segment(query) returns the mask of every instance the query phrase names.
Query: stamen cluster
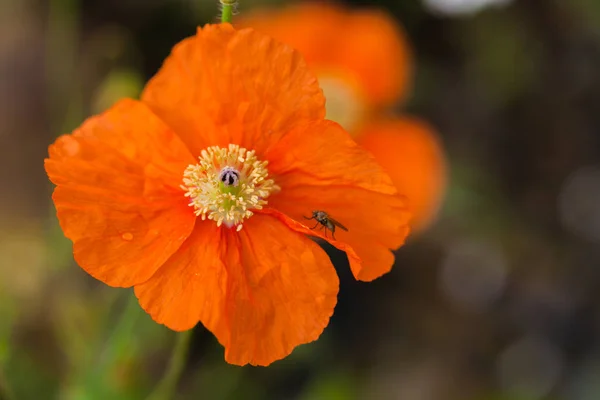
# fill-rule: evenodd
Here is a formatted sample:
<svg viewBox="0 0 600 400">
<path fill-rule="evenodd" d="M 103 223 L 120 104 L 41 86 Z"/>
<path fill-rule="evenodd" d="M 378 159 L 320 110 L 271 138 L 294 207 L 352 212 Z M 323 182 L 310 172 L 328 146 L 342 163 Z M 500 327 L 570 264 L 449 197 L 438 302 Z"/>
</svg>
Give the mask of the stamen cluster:
<svg viewBox="0 0 600 400">
<path fill-rule="evenodd" d="M 250 151 L 237 145 L 231 144 L 226 148 L 215 146 L 202 150 L 198 164 L 190 165 L 185 169 L 182 188 L 186 191 L 185 196 L 190 198 L 189 205 L 195 208 L 195 214 L 204 219 L 214 220 L 219 227 L 223 224 L 228 227 L 236 226 L 236 231 L 242 229 L 242 220 L 253 215 L 252 210 L 261 209 L 267 204 L 266 200 L 270 194 L 279 190 L 272 179 L 268 179 L 267 161 L 259 161 L 256 157 L 254 151 Z"/>
</svg>

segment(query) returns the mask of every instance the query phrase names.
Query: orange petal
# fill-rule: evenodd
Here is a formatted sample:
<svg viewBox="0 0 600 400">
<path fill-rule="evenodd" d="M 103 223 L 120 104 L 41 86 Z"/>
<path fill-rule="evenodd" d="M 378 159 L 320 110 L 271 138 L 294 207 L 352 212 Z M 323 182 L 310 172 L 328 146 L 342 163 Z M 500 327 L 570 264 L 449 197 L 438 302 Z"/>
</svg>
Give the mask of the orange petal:
<svg viewBox="0 0 600 400">
<path fill-rule="evenodd" d="M 230 363 L 240 365 L 267 365 L 288 355 L 297 346 L 317 339 L 327 324 L 335 306 L 338 289 L 338 279 L 334 269 L 326 255 L 319 246 L 306 237 L 291 230 L 273 216 L 256 214 L 247 221 L 239 233 L 226 228 L 217 228 L 213 221 L 198 222 L 194 233 L 175 255 L 147 282 L 135 288 L 140 304 L 156 321 L 176 330 L 189 329 L 199 320 L 214 333 L 225 349 L 225 358 Z"/>
<path fill-rule="evenodd" d="M 317 237 L 327 241 L 340 250 L 346 252 L 349 262 L 349 264 L 352 270 L 360 270 L 363 261 L 361 259 L 352 247 L 346 243 L 333 239 L 330 234 L 326 236 L 324 230 L 314 230 L 276 210 L 271 208 L 265 208 L 261 210 L 255 210 L 255 212 L 260 214 L 269 215 L 279 220 L 289 228 L 305 235 Z"/>
<path fill-rule="evenodd" d="M 316 73 L 330 75 L 338 73 L 344 76 L 349 74 L 361 83 L 362 90 L 372 104 L 378 106 L 392 103 L 407 96 L 410 88 L 413 66 L 411 50 L 404 32 L 397 22 L 389 15 L 379 10 L 367 9 L 352 11 L 336 5 L 311 2 L 305 2 L 288 7 L 283 10 L 260 10 L 240 20 L 240 25 L 251 27 L 266 33 L 299 50 Z"/>
<path fill-rule="evenodd" d="M 447 166 L 442 146 L 436 133 L 430 125 L 423 121 L 416 118 L 406 117 L 402 119 L 378 122 L 366 127 L 357 138 L 358 143 L 373 154 L 378 162 L 390 176 L 400 192 L 407 196 L 413 216 L 411 226 L 417 231 L 423 231 L 432 223 L 439 210 L 444 196 L 447 183 Z"/>
<path fill-rule="evenodd" d="M 135 287 L 135 293 L 143 309 L 150 314 L 155 321 L 165 325 L 174 330 L 181 331 L 193 328 L 200 320 L 211 332 L 226 332 L 225 303 L 227 297 L 228 279 L 227 271 L 221 257 L 224 244 L 221 229 L 212 221 L 201 221 L 199 218 L 192 233 L 175 254 L 147 281 Z M 230 340 L 226 336 L 225 341 Z"/>
<path fill-rule="evenodd" d="M 143 103 L 125 99 L 103 114 L 89 119 L 71 135 L 62 135 L 49 149 L 50 157 L 45 160 L 45 168 L 52 182 L 56 184 L 53 196 L 58 218 L 64 233 L 74 244 L 74 256 L 79 265 L 91 275 L 111 286 L 128 287 L 147 280 L 165 260 L 173 254 L 192 230 L 195 218 L 180 187 L 184 169 L 194 160 L 181 142 Z"/>
<path fill-rule="evenodd" d="M 399 100 L 404 100 L 410 92 L 413 68 L 412 52 L 405 33 L 392 17 L 382 11 L 372 10 L 352 13 L 346 22 L 346 32 L 342 35 L 343 41 L 338 63 L 355 72 L 358 77 L 364 82 L 364 91 L 374 104 L 381 105 L 394 103 Z"/>
<path fill-rule="evenodd" d="M 324 211 L 348 228 L 348 232 L 338 229 L 335 234 L 338 241 L 347 243 L 355 250 L 362 263 L 350 263 L 356 279 L 371 280 L 389 271 L 393 263 L 393 257 L 390 251 L 402 245 L 408 233 L 408 214 L 402 197 L 398 195 L 390 179 L 369 154 L 357 145 L 339 125 L 329 121 L 322 121 L 291 132 L 268 152 L 269 170 L 282 190 L 269 198 L 269 206 L 286 214 L 303 224 L 308 223 L 303 217 L 309 217 L 314 210 Z M 304 139 L 310 134 L 311 141 Z"/>
<path fill-rule="evenodd" d="M 342 8 L 330 4 L 318 3 L 309 1 L 282 8 L 264 8 L 242 15 L 236 21 L 236 25 L 243 27 L 250 27 L 267 34 L 299 50 L 308 62 L 312 65 L 321 65 L 323 61 L 330 60 L 332 53 L 337 51 L 336 45 L 339 41 L 340 30 L 348 14 Z"/>
<path fill-rule="evenodd" d="M 231 341 L 225 353 L 226 361 L 237 364 L 267 365 L 290 354 L 294 347 L 316 340 L 327 325 L 336 303 L 339 283 L 335 270 L 324 251 L 310 239 L 291 230 L 271 216 L 257 214 L 248 221 L 238 236 L 229 230 L 231 243 L 237 238 L 238 246 L 231 245 L 227 255 L 227 263 L 229 274 L 239 279 L 232 289 L 235 294 L 231 296 L 228 309 L 231 326 Z"/>
<path fill-rule="evenodd" d="M 177 132 L 196 156 L 209 145 L 225 146 L 232 143 L 261 152 L 266 143 L 278 140 L 295 122 L 304 118 L 313 119 L 323 118 L 325 113 L 323 96 L 316 79 L 308 70 L 300 54 L 289 47 L 276 42 L 271 38 L 248 29 L 237 31 L 227 24 L 207 26 L 198 30 L 197 35 L 178 44 L 155 77 L 149 82 L 141 97 L 153 110 Z"/>
</svg>

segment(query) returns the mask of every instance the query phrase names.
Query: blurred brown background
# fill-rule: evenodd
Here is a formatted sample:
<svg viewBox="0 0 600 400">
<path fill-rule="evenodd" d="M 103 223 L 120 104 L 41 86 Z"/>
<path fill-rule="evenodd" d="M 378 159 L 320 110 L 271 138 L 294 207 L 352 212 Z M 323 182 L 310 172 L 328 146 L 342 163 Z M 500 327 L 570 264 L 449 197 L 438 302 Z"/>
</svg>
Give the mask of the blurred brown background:
<svg viewBox="0 0 600 400">
<path fill-rule="evenodd" d="M 430 121 L 439 129 L 451 165 L 450 185 L 438 223 L 397 251 L 397 265 L 391 273 L 370 284 L 353 280 L 343 254 L 332 253 L 342 282 L 339 303 L 329 326 L 318 342 L 298 348 L 292 356 L 265 369 L 225 365 L 218 342 L 201 325 L 196 328 L 176 399 L 405 399 L 409 400 L 540 399 L 596 400 L 600 398 L 600 76 L 600 2 L 593 0 L 429 0 L 345 1 L 350 7 L 377 6 L 386 9 L 405 27 L 416 55 L 417 67 L 413 93 L 405 109 Z M 57 227 L 50 199 L 51 187 L 42 168 L 48 146 L 58 134 L 71 131 L 87 116 L 104 109 L 120 96 L 136 96 L 178 41 L 194 32 L 195 26 L 216 21 L 217 3 L 209 0 L 1 0 L 0 5 L 0 363 L 0 398 L 24 399 L 144 399 L 164 371 L 175 335 L 157 324 L 130 301 L 131 291 L 108 288 L 88 276 L 71 261 L 70 245 Z M 241 14 L 266 1 L 240 0 Z M 285 1 L 271 2 L 272 7 L 284 6 Z"/>
</svg>

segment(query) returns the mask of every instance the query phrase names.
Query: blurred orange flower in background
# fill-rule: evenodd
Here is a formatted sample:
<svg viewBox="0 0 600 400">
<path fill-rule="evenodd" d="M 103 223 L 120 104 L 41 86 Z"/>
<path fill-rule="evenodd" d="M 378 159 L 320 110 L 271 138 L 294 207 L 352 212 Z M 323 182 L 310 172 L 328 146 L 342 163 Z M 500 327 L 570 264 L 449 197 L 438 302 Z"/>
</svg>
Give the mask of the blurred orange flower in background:
<svg viewBox="0 0 600 400">
<path fill-rule="evenodd" d="M 302 2 L 278 10 L 264 9 L 242 16 L 240 25 L 254 28 L 294 47 L 303 54 L 312 70 L 316 73 L 327 100 L 327 118 L 336 121 L 349 131 L 358 143 L 366 147 L 390 175 L 399 192 L 407 196 L 412 214 L 411 225 L 417 231 L 426 229 L 434 219 L 441 204 L 446 188 L 446 161 L 437 133 L 430 125 L 413 117 L 403 117 L 392 119 L 388 114 L 389 106 L 405 100 L 410 92 L 413 69 L 413 56 L 404 31 L 390 16 L 382 11 L 373 9 L 351 10 L 338 5 L 318 2 Z"/>
<path fill-rule="evenodd" d="M 337 301 L 338 277 L 325 252 L 306 235 L 319 236 L 347 253 L 355 278 L 369 281 L 390 270 L 394 259 L 390 250 L 401 246 L 408 232 L 406 207 L 392 182 L 367 152 L 360 148 L 338 124 L 325 120 L 325 101 L 317 81 L 298 52 L 250 29 L 237 31 L 227 24 L 199 28 L 197 35 L 179 43 L 156 76 L 146 85 L 141 101 L 122 100 L 101 115 L 90 118 L 72 134 L 59 137 L 51 147 L 44 166 L 55 187 L 53 198 L 64 234 L 74 242 L 74 256 L 79 265 L 92 276 L 114 287 L 133 287 L 142 307 L 157 321 L 175 330 L 188 330 L 201 320 L 225 348 L 226 361 L 236 364 L 267 365 L 288 355 L 297 345 L 317 339 L 327 324 Z M 303 217 L 322 209 L 343 223 L 349 230 L 338 232 L 336 241 L 306 227 Z"/>
<path fill-rule="evenodd" d="M 427 122 L 415 117 L 405 116 L 397 119 L 380 119 L 374 121 L 363 129 L 357 140 L 364 148 L 376 156 L 377 160 L 392 178 L 399 192 L 409 196 L 412 216 L 414 220 L 410 222 L 416 230 L 424 229 L 430 225 L 435 217 L 441 204 L 446 186 L 446 164 L 442 146 L 433 128 Z"/>
</svg>

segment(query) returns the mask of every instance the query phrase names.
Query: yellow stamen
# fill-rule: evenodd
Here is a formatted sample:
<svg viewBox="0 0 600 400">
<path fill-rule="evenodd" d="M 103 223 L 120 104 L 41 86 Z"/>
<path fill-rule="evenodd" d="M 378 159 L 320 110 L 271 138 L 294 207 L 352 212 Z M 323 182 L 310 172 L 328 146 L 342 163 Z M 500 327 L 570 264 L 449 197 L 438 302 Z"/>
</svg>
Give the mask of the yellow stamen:
<svg viewBox="0 0 600 400">
<path fill-rule="evenodd" d="M 189 205 L 195 208 L 195 214 L 203 219 L 214 220 L 218 226 L 236 227 L 237 231 L 241 230 L 243 219 L 248 218 L 254 214 L 251 210 L 261 209 L 267 204 L 266 200 L 270 194 L 280 190 L 273 180 L 268 178 L 267 161 L 258 161 L 254 151 L 249 151 L 231 143 L 228 148 L 222 148 L 215 146 L 202 150 L 198 164 L 190 165 L 185 169 L 182 188 L 186 191 L 185 196 L 190 198 Z"/>
</svg>

